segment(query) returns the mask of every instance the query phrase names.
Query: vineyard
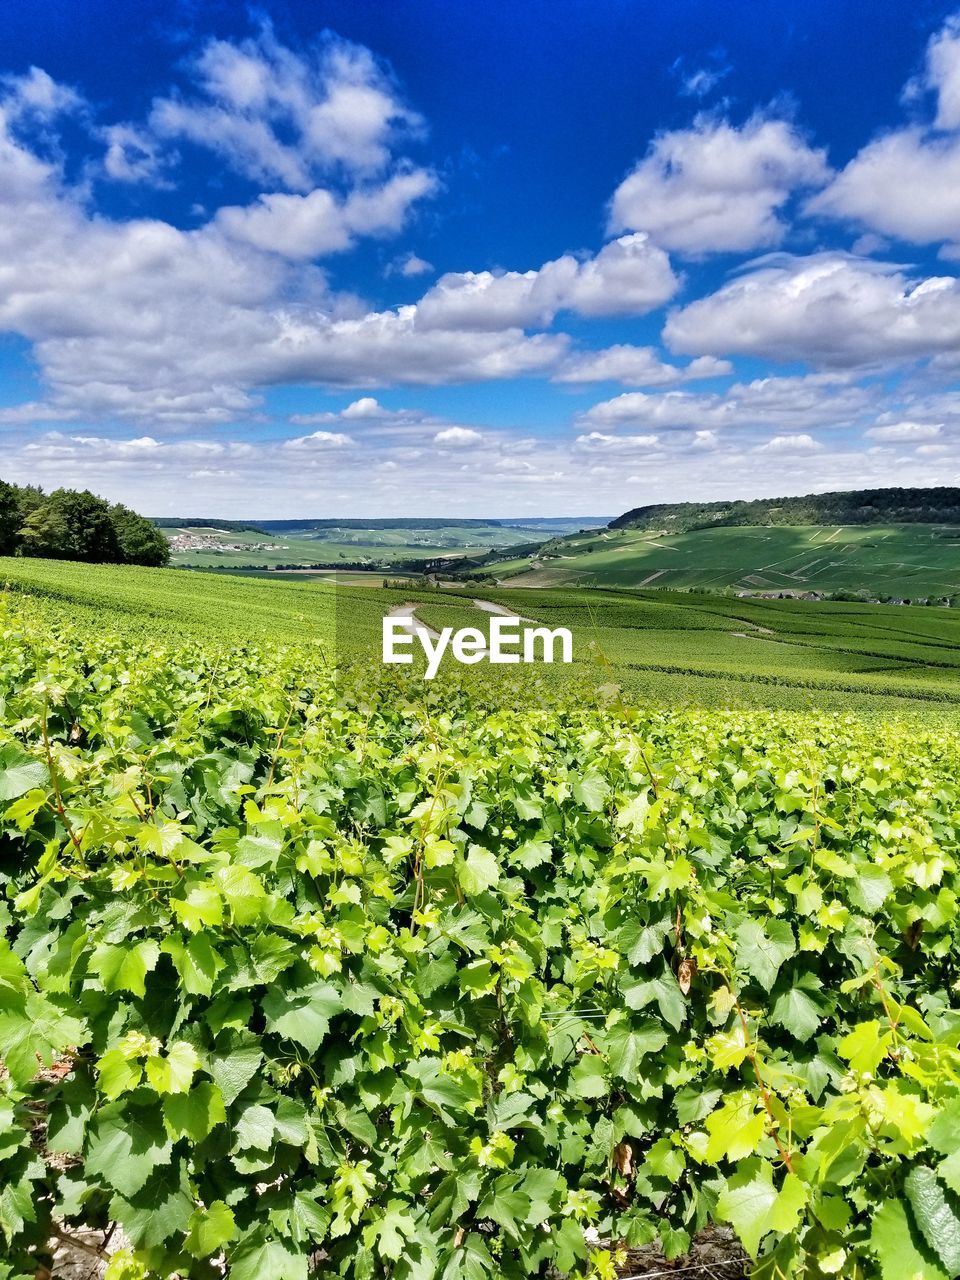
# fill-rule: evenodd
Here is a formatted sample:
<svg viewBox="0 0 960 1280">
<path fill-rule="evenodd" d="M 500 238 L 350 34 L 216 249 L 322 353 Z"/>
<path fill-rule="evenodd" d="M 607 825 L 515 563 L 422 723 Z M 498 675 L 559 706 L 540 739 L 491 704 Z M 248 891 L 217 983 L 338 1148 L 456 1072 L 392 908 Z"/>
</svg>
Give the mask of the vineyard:
<svg viewBox="0 0 960 1280">
<path fill-rule="evenodd" d="M 40 593 L 5 593 L 0 608 L 0 1277 L 17 1280 L 43 1275 L 64 1238 L 110 1239 L 107 1280 L 148 1278 L 482 1280 L 486 1277 L 614 1276 L 627 1251 L 658 1240 L 667 1259 L 680 1259 L 711 1223 L 735 1233 L 755 1280 L 939 1280 L 960 1275 L 960 1016 L 956 1009 L 960 733 L 948 728 L 771 710 L 698 711 L 645 705 L 611 685 L 444 678 L 427 685 L 363 661 L 332 663 L 334 619 L 298 617 L 295 588 L 237 582 L 249 632 L 229 635 L 211 584 L 209 619 L 165 624 L 161 607 L 121 594 L 104 569 L 98 606 L 73 604 L 51 577 Z M 280 642 L 267 640 L 268 606 L 276 609 Z"/>
</svg>

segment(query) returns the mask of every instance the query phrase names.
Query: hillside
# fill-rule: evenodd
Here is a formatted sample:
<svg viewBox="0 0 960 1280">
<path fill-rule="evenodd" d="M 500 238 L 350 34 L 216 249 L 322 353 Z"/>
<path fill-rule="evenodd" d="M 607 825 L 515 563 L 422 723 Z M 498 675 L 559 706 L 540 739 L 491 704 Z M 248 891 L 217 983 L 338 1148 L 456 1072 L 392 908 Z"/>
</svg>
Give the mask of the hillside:
<svg viewBox="0 0 960 1280">
<path fill-rule="evenodd" d="M 532 556 L 501 559 L 483 570 L 495 573 L 504 585 L 527 587 L 592 587 L 697 589 L 756 594 L 824 595 L 839 592 L 864 592 L 878 600 L 948 599 L 960 592 L 960 525 L 952 524 L 881 524 L 705 527 L 664 531 L 619 527 L 551 541 Z"/>
<path fill-rule="evenodd" d="M 960 488 L 940 487 L 915 489 L 899 488 L 868 489 L 745 501 L 725 501 L 706 503 L 653 504 L 632 509 L 610 522 L 609 528 L 667 529 L 678 532 L 707 527 L 757 525 L 919 524 L 942 523 L 960 524 Z"/>
</svg>

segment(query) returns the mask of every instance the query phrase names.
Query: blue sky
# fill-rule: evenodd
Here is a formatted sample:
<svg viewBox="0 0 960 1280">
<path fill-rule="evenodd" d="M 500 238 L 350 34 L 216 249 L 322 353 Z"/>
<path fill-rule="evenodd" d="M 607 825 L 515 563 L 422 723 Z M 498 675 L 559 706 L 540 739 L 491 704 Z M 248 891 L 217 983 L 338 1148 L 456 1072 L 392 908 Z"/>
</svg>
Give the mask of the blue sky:
<svg viewBox="0 0 960 1280">
<path fill-rule="evenodd" d="M 39 3 L 4 13 L 0 93 L 0 476 L 25 483 L 84 485 L 150 512 L 222 515 L 611 514 L 647 501 L 791 493 L 886 484 L 960 484 L 960 11 L 940 3 L 859 3 L 638 2 L 469 4 L 445 0 L 285 3 Z"/>
</svg>

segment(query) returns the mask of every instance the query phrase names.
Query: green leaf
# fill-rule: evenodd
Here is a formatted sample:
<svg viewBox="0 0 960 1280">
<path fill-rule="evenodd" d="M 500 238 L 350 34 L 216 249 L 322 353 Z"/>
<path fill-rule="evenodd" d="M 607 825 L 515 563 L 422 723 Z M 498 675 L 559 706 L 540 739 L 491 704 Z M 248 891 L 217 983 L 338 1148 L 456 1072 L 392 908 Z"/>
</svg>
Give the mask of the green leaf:
<svg viewBox="0 0 960 1280">
<path fill-rule="evenodd" d="M 225 963 L 205 933 L 199 933 L 186 940 L 179 936 L 174 936 L 164 940 L 161 950 L 171 956 L 184 989 L 188 994 L 206 996 L 211 994 L 217 976 Z"/>
<path fill-rule="evenodd" d="M 154 1170 L 169 1162 L 173 1145 L 165 1130 L 159 1111 L 120 1109 L 118 1103 L 101 1112 L 89 1141 L 85 1165 L 86 1173 L 95 1178 L 100 1178 L 109 1186 L 129 1197 L 137 1193 Z"/>
<path fill-rule="evenodd" d="M 240 865 L 232 865 L 219 869 L 214 876 L 215 882 L 221 896 L 230 909 L 233 922 L 239 925 L 251 924 L 259 920 L 266 898 L 266 893 L 262 882 L 254 873 Z"/>
<path fill-rule="evenodd" d="M 0 748 L 0 803 L 14 800 L 35 788 L 44 788 L 49 780 L 48 768 L 45 764 L 24 753 L 12 744 Z"/>
<path fill-rule="evenodd" d="M 949 1280 L 946 1274 L 930 1255 L 910 1221 L 906 1205 L 899 1199 L 885 1201 L 874 1214 L 871 1228 L 870 1245 L 880 1264 L 882 1280 Z"/>
<path fill-rule="evenodd" d="M 660 977 L 643 981 L 621 981 L 621 989 L 625 1005 L 630 1009 L 641 1010 L 655 1001 L 664 1020 L 676 1030 L 680 1028 L 687 1016 L 686 1002 L 674 975 L 669 970 Z"/>
<path fill-rule="evenodd" d="M 317 1052 L 329 1029 L 329 1019 L 343 1007 L 339 991 L 330 983 L 318 982 L 289 992 L 277 986 L 265 996 L 262 1004 L 267 1030 L 302 1045 L 311 1053 Z"/>
<path fill-rule="evenodd" d="M 115 1048 L 106 1052 L 100 1059 L 97 1065 L 98 1085 L 100 1091 L 108 1100 L 113 1100 L 139 1086 L 143 1077 L 143 1068 L 142 1063 L 119 1048 Z"/>
<path fill-rule="evenodd" d="M 200 1059 L 192 1045 L 184 1041 L 173 1041 L 168 1045 L 166 1056 L 150 1056 L 146 1062 L 146 1075 L 154 1089 L 161 1094 L 181 1094 L 189 1091 L 195 1072 L 201 1067 Z"/>
<path fill-rule="evenodd" d="M 208 1082 L 201 1082 L 188 1093 L 171 1094 L 164 1099 L 163 1110 L 167 1129 L 173 1138 L 186 1137 L 194 1144 L 200 1143 L 217 1126 L 226 1122 L 226 1113 L 223 1099 L 218 1085 Z"/>
<path fill-rule="evenodd" d="M 775 1000 L 771 1013 L 772 1021 L 784 1027 L 798 1040 L 806 1041 L 815 1033 L 819 1026 L 822 1014 L 819 1004 L 804 990 L 799 986 L 793 986 Z"/>
<path fill-rule="evenodd" d="M 236 1226 L 233 1211 L 221 1200 L 215 1200 L 206 1208 L 198 1208 L 191 1214 L 188 1225 L 189 1231 L 183 1247 L 196 1258 L 204 1258 L 216 1253 L 234 1237 Z"/>
<path fill-rule="evenodd" d="M 275 1134 L 275 1115 L 269 1108 L 255 1103 L 247 1107 L 238 1120 L 235 1129 L 235 1140 L 234 1149 L 240 1151 L 254 1149 L 265 1151 L 269 1150 L 273 1143 Z"/>
<path fill-rule="evenodd" d="M 574 781 L 572 788 L 572 793 L 575 800 L 590 812 L 599 812 L 603 810 L 604 804 L 610 790 L 609 784 L 602 775 L 594 771 L 588 771 Z"/>
<path fill-rule="evenodd" d="M 392 1198 L 386 1205 L 382 1216 L 372 1221 L 364 1230 L 364 1244 L 369 1248 L 375 1244 L 381 1256 L 397 1262 L 408 1249 L 407 1242 L 416 1238 L 417 1232 L 417 1224 L 410 1212 L 406 1201 Z"/>
<path fill-rule="evenodd" d="M 171 1165 L 156 1170 L 134 1196 L 128 1186 L 114 1195 L 110 1203 L 110 1211 L 136 1246 L 150 1248 L 159 1246 L 186 1231 L 196 1204 L 190 1194 L 188 1182 L 183 1171 Z"/>
<path fill-rule="evenodd" d="M 779 1191 L 774 1187 L 771 1166 L 760 1159 L 745 1160 L 728 1182 L 717 1203 L 717 1217 L 731 1224 L 750 1256 L 756 1259 L 762 1238 L 770 1232 L 789 1234 L 799 1223 L 807 1198 L 806 1186 L 796 1175 L 788 1173 Z"/>
<path fill-rule="evenodd" d="M 796 948 L 793 934 L 789 922 L 774 918 L 763 925 L 752 919 L 745 921 L 736 932 L 736 961 L 738 968 L 746 971 L 767 991 L 771 990 L 782 964 L 795 953 Z"/>
<path fill-rule="evenodd" d="M 459 882 L 465 894 L 473 896 L 481 893 L 497 884 L 500 878 L 500 869 L 496 856 L 488 850 L 476 844 L 471 844 L 466 857 L 457 872 Z"/>
<path fill-rule="evenodd" d="M 155 968 L 160 952 L 159 944 L 152 940 L 145 940 L 135 944 L 114 945 L 103 943 L 96 948 L 90 960 L 90 967 L 100 978 L 105 992 L 127 991 L 139 997 L 144 997 L 146 974 Z"/>
<path fill-rule="evenodd" d="M 908 1175 L 904 1184 L 905 1193 L 919 1231 L 930 1248 L 937 1256 L 949 1276 L 953 1277 L 960 1274 L 960 1218 L 951 1200 L 932 1169 L 924 1166 L 915 1166 Z"/>
<path fill-rule="evenodd" d="M 727 1096 L 719 1108 L 706 1118 L 706 1128 L 709 1138 L 705 1148 L 705 1160 L 714 1165 L 722 1159 L 737 1162 L 754 1153 L 763 1137 L 765 1126 L 765 1115 L 756 1109 L 758 1100 L 752 1092 L 745 1090 Z"/>
<path fill-rule="evenodd" d="M 36 1076 L 41 1066 L 50 1066 L 64 1049 L 80 1046 L 88 1039 L 86 1025 L 79 1019 L 62 1012 L 41 994 L 30 991 L 23 1002 L 22 1012 L 14 1009 L 0 1014 L 0 1059 L 16 1083 L 25 1084 Z"/>
<path fill-rule="evenodd" d="M 605 1064 L 601 1056 L 590 1053 L 586 1053 L 581 1055 L 570 1074 L 570 1092 L 581 1099 L 605 1097 L 609 1090 Z"/>
<path fill-rule="evenodd" d="M 307 1258 L 305 1254 L 294 1248 L 289 1241 L 278 1239 L 265 1239 L 261 1228 L 245 1238 L 229 1254 L 229 1270 L 230 1280 L 307 1280 Z"/>
<path fill-rule="evenodd" d="M 640 1063 L 647 1054 L 659 1052 L 668 1042 L 668 1034 L 658 1022 L 651 1020 L 636 1028 L 620 1022 L 607 1032 L 604 1038 L 607 1060 L 613 1076 L 634 1084 L 641 1078 Z"/>
<path fill-rule="evenodd" d="M 263 1062 L 263 1053 L 251 1044 L 235 1046 L 211 1055 L 207 1064 L 207 1068 L 220 1090 L 223 1101 L 227 1107 L 232 1104 L 255 1075 Z"/>
</svg>

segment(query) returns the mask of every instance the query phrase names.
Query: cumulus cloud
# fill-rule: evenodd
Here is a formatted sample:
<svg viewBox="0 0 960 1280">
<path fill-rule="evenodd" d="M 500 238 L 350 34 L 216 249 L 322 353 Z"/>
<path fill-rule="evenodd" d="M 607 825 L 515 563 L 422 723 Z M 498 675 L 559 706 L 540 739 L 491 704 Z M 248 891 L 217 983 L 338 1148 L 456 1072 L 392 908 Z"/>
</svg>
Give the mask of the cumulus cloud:
<svg viewBox="0 0 960 1280">
<path fill-rule="evenodd" d="M 336 433 L 320 430 L 305 436 L 291 438 L 284 442 L 283 448 L 297 451 L 308 450 L 320 450 L 341 449 L 351 445 L 355 442 L 350 435 L 343 433 Z"/>
<path fill-rule="evenodd" d="M 450 328 L 484 330 L 548 325 L 561 310 L 572 310 L 589 317 L 646 313 L 670 299 L 680 285 L 665 253 L 644 234 L 631 234 L 608 243 L 596 255 L 581 260 L 568 253 L 534 270 L 524 271 L 446 273 L 424 296 L 417 307 L 420 328 Z"/>
<path fill-rule="evenodd" d="M 770 425 L 836 425 L 850 421 L 862 413 L 869 403 L 868 392 L 836 375 L 812 375 L 781 378 L 763 378 L 733 385 L 723 392 L 708 394 L 674 391 L 658 393 L 629 392 L 599 403 L 580 416 L 580 423 L 609 428 L 622 426 L 648 426 L 663 429 L 688 429 L 712 432 L 716 429 Z"/>
<path fill-rule="evenodd" d="M 756 448 L 757 453 L 770 453 L 789 454 L 806 453 L 821 450 L 824 446 L 807 433 L 777 435 Z"/>
<path fill-rule="evenodd" d="M 223 207 L 216 214 L 216 224 L 231 238 L 290 259 L 310 259 L 349 249 L 359 236 L 382 236 L 396 234 L 404 226 L 413 203 L 435 192 L 438 184 L 434 175 L 423 169 L 413 169 L 393 176 L 381 185 L 353 191 L 341 198 L 329 190 L 320 187 L 305 195 L 278 193 L 262 194 L 254 204 L 244 207 Z"/>
<path fill-rule="evenodd" d="M 418 324 L 417 307 L 365 312 L 355 299 L 331 294 L 322 275 L 276 253 L 270 228 L 239 218 L 214 219 L 188 232 L 154 218 L 117 222 L 88 212 L 83 192 L 68 187 L 56 165 L 37 156 L 10 132 L 6 99 L 0 101 L 0 328 L 28 338 L 51 392 L 34 419 L 84 413 L 147 419 L 158 422 L 225 421 L 256 409 L 256 389 L 291 380 L 346 387 L 510 377 L 551 367 L 568 349 L 564 335 L 527 335 L 516 326 L 495 331 L 432 330 Z M 370 200 L 365 189 L 344 201 L 353 233 L 379 231 L 398 216 L 413 188 L 404 186 L 395 200 Z M 387 197 L 397 183 L 423 181 L 413 172 L 386 180 Z M 297 254 L 317 246 L 300 242 L 291 230 L 289 242 Z M 278 207 L 263 203 L 262 212 L 268 223 Z"/>
<path fill-rule="evenodd" d="M 304 56 L 282 45 L 267 25 L 254 37 L 237 43 L 211 39 L 191 65 L 195 92 L 157 98 L 150 113 L 149 126 L 157 137 L 189 142 L 214 152 L 239 173 L 261 182 L 276 183 L 292 191 L 309 192 L 318 176 L 336 169 L 366 175 L 382 171 L 388 163 L 396 140 L 420 133 L 423 119 L 402 102 L 395 86 L 368 49 L 327 34 Z"/>
<path fill-rule="evenodd" d="M 475 430 L 458 426 L 454 426 L 438 431 L 433 438 L 435 443 L 447 448 L 470 448 L 482 444 L 484 440 L 483 434 Z"/>
<path fill-rule="evenodd" d="M 410 279 L 431 273 L 434 269 L 432 264 L 413 252 L 400 256 L 387 265 L 385 272 L 385 276 L 399 276 Z"/>
<path fill-rule="evenodd" d="M 612 435 L 596 431 L 576 436 L 575 445 L 580 449 L 588 452 L 615 453 L 632 453 L 645 451 L 659 444 L 659 436 L 655 434 L 637 435 Z"/>
<path fill-rule="evenodd" d="M 931 126 L 915 124 L 885 133 L 864 146 L 826 188 L 807 203 L 806 213 L 844 220 L 880 233 L 920 244 L 950 242 L 946 257 L 960 253 L 960 42 L 960 18 L 954 17 L 929 41 L 923 73 L 908 85 L 904 97 L 915 98 L 929 92 L 936 96 L 936 112 Z"/>
<path fill-rule="evenodd" d="M 960 344 L 960 282 L 953 275 L 914 279 L 900 269 L 831 252 L 802 258 L 782 257 L 761 263 L 708 296 L 670 314 L 663 335 L 673 351 L 691 354 L 766 356 L 775 360 L 805 360 L 821 366 L 853 367 L 955 352 Z"/>
<path fill-rule="evenodd" d="M 941 434 L 942 424 L 928 424 L 905 421 L 882 426 L 877 426 L 867 429 L 864 433 L 866 437 L 884 442 L 895 443 L 907 443 L 928 441 L 937 437 Z"/>
<path fill-rule="evenodd" d="M 745 251 L 779 244 L 787 229 L 779 213 L 795 190 L 821 186 L 830 176 L 823 151 L 811 148 L 791 122 L 756 115 L 741 128 L 707 115 L 699 115 L 689 129 L 658 134 L 645 156 L 616 189 L 611 202 L 610 229 L 614 233 L 626 230 L 645 231 L 662 247 L 695 256 L 715 252 Z"/>
<path fill-rule="evenodd" d="M 63 114 L 85 110 L 86 104 L 82 96 L 72 87 L 53 80 L 47 72 L 32 65 L 28 72 L 22 75 L 0 75 L 0 94 L 2 98 L 4 116 L 9 121 L 27 121 L 46 123 Z"/>
<path fill-rule="evenodd" d="M 653 347 L 639 347 L 628 344 L 618 344 L 595 352 L 571 355 L 552 377 L 553 382 L 582 384 L 603 381 L 617 381 L 625 385 L 640 386 L 651 386 L 716 377 L 730 373 L 733 366 L 727 361 L 708 356 L 700 357 L 681 367 L 664 362 Z"/>
</svg>

